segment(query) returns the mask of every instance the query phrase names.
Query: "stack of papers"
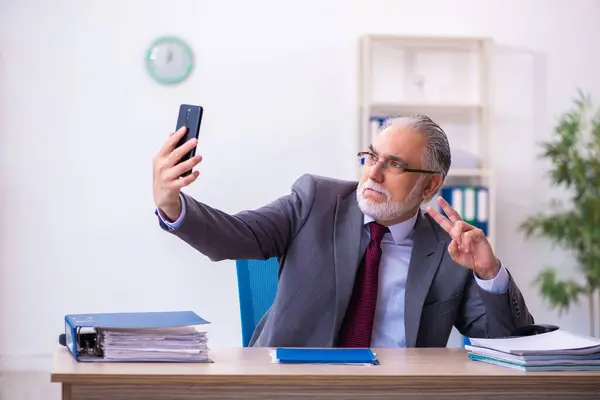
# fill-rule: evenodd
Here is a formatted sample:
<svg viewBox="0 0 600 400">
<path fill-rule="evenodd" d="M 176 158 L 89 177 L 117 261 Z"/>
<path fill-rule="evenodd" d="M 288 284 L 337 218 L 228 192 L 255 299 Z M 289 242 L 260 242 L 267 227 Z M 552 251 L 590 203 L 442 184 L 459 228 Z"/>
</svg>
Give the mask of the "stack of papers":
<svg viewBox="0 0 600 400">
<path fill-rule="evenodd" d="M 379 363 L 374 353 L 368 348 L 277 348 L 271 353 L 273 363 L 292 364 L 336 364 L 359 365 L 378 365 Z"/>
<path fill-rule="evenodd" d="M 209 362 L 207 339 L 207 333 L 198 331 L 193 326 L 185 326 L 181 327 L 151 328 L 110 328 L 100 329 L 100 343 L 104 356 L 104 361 L 126 361 L 197 362 Z"/>
<path fill-rule="evenodd" d="M 486 339 L 470 338 L 471 344 L 465 346 L 468 356 L 473 360 L 517 369 L 525 371 L 564 371 L 568 370 L 589 371 L 600 370 L 600 339 L 585 336 L 559 329 L 551 332 L 536 335 L 520 337 L 495 339 Z"/>
</svg>

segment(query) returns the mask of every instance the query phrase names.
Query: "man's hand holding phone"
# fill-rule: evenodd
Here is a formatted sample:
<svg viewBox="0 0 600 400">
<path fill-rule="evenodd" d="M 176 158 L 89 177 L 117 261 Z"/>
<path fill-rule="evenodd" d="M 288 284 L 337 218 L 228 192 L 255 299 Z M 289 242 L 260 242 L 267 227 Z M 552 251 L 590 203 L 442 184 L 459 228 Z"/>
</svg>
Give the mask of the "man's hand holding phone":
<svg viewBox="0 0 600 400">
<path fill-rule="evenodd" d="M 175 221 L 181 213 L 182 207 L 179 194 L 182 188 L 189 185 L 196 180 L 199 175 L 199 171 L 194 171 L 190 174 L 182 177 L 185 172 L 191 170 L 203 159 L 200 155 L 195 155 L 189 159 L 179 163 L 183 156 L 193 150 L 197 145 L 198 139 L 193 137 L 178 147 L 176 146 L 186 134 L 187 127 L 183 126 L 175 132 L 170 134 L 169 138 L 164 144 L 157 154 L 153 157 L 153 193 L 155 204 L 171 221 Z"/>
</svg>

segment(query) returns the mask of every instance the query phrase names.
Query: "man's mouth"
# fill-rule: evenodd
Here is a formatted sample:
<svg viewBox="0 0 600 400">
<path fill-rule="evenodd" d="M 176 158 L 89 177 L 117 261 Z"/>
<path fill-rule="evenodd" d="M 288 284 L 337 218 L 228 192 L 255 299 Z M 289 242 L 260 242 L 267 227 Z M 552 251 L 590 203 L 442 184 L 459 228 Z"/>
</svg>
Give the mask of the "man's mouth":
<svg viewBox="0 0 600 400">
<path fill-rule="evenodd" d="M 364 196 L 369 197 L 380 200 L 382 199 L 386 199 L 387 197 L 383 192 L 372 188 L 366 188 L 363 193 Z"/>
</svg>

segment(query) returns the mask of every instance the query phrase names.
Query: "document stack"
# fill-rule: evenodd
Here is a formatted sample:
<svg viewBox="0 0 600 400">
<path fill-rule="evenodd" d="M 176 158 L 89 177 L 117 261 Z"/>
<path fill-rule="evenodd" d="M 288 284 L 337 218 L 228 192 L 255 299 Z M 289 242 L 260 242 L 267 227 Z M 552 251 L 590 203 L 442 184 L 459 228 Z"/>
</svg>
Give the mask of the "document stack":
<svg viewBox="0 0 600 400">
<path fill-rule="evenodd" d="M 208 338 L 207 332 L 199 328 L 209 323 L 191 311 L 120 313 L 98 314 L 72 314 L 65 317 L 66 338 L 65 344 L 77 361 L 88 362 L 212 362 L 209 357 Z"/>
<path fill-rule="evenodd" d="M 135 329 L 137 328 L 104 328 L 99 330 L 101 347 L 105 361 L 127 361 L 196 362 L 208 361 L 208 355 L 207 336 L 206 332 L 201 332 L 190 326 L 180 327 Z"/>
<path fill-rule="evenodd" d="M 600 339 L 584 336 L 561 329 L 553 331 L 529 336 L 504 338 L 498 339 L 486 339 L 470 338 L 471 344 L 465 346 L 468 356 L 473 360 L 526 371 L 593 371 L 600 370 Z"/>
</svg>

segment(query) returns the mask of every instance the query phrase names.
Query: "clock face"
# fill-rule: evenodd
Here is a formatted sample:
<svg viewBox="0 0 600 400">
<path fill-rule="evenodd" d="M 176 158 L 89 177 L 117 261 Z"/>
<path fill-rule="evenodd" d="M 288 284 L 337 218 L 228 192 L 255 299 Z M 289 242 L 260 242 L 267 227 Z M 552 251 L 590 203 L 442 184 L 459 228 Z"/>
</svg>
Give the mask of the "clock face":
<svg viewBox="0 0 600 400">
<path fill-rule="evenodd" d="M 150 75 L 157 81 L 164 84 L 173 84 L 178 83 L 186 79 L 189 75 L 193 67 L 193 55 L 189 46 L 181 39 L 174 37 L 163 37 L 154 41 L 147 50 L 146 57 L 146 67 Z"/>
</svg>

